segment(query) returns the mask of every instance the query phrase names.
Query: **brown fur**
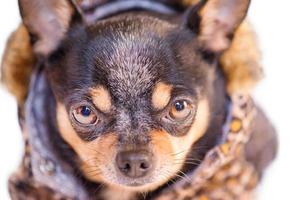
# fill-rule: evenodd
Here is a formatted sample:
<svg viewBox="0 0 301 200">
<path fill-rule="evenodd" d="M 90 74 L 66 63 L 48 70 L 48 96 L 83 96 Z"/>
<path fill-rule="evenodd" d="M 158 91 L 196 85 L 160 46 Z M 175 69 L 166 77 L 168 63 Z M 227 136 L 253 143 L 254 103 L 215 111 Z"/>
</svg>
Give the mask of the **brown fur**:
<svg viewBox="0 0 301 200">
<path fill-rule="evenodd" d="M 91 91 L 93 102 L 97 107 L 99 109 L 104 112 L 109 112 L 111 108 L 112 105 L 110 93 L 103 87 L 99 87 L 91 89 Z"/>
<path fill-rule="evenodd" d="M 198 0 L 182 0 L 182 4 L 185 6 L 192 6 L 198 3 L 200 1 Z"/>
<path fill-rule="evenodd" d="M 261 60 L 261 55 L 260 51 L 258 47 L 256 36 L 254 32 L 250 23 L 245 21 L 238 29 L 235 34 L 234 39 L 231 46 L 221 57 L 220 62 L 227 79 L 227 88 L 229 93 L 240 92 L 246 93 L 253 89 L 258 81 L 262 78 L 263 74 L 263 70 L 260 62 Z"/>
<path fill-rule="evenodd" d="M 171 91 L 172 87 L 171 86 L 164 83 L 158 82 L 160 83 L 157 83 L 153 92 L 152 97 L 152 105 L 154 108 L 159 110 L 164 108 L 169 102 L 171 97 Z"/>
<path fill-rule="evenodd" d="M 35 64 L 35 59 L 32 52 L 32 48 L 30 44 L 30 40 L 28 32 L 22 23 L 18 28 L 10 37 L 7 43 L 2 62 L 2 80 L 7 88 L 16 98 L 19 106 L 23 107 L 28 91 L 29 81 L 31 74 Z"/>
</svg>

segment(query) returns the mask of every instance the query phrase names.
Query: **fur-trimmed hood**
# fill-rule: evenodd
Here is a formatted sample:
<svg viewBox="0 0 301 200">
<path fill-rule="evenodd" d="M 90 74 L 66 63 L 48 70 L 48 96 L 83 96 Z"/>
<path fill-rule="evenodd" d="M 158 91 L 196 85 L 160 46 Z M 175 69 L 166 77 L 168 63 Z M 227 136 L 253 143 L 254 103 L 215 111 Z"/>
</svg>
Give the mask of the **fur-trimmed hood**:
<svg viewBox="0 0 301 200">
<path fill-rule="evenodd" d="M 199 199 L 203 200 L 210 199 L 250 199 L 261 175 L 262 171 L 275 156 L 277 143 L 274 130 L 265 117 L 263 117 L 266 124 L 263 129 L 266 133 L 262 135 L 255 134 L 253 125 L 257 119 L 262 118 L 262 112 L 255 105 L 250 95 L 252 90 L 263 76 L 263 72 L 260 62 L 261 58 L 255 35 L 249 23 L 244 21 L 237 29 L 231 46 L 220 58 L 220 65 L 227 80 L 227 88 L 231 101 L 228 107 L 228 115 L 223 131 L 223 137 L 219 145 L 209 151 L 202 162 L 192 173 L 163 190 L 150 199 L 166 200 L 183 199 Z M 52 129 L 47 122 L 49 118 L 47 110 L 49 87 L 43 70 L 38 69 L 31 44 L 28 31 L 22 23 L 8 41 L 2 64 L 3 81 L 11 93 L 16 97 L 20 111 L 20 118 L 26 146 L 23 162 L 19 170 L 10 178 L 10 193 L 14 199 L 30 198 L 35 199 L 93 199 L 88 193 L 70 166 L 60 158 L 50 139 Z M 87 19 L 106 14 L 97 10 L 97 6 L 106 5 L 106 9 L 115 9 L 108 4 L 113 1 L 99 0 L 79 0 L 73 2 L 78 10 L 87 16 Z M 178 0 L 165 1 L 161 0 L 158 4 L 153 4 L 149 9 L 162 9 L 162 12 L 171 12 L 175 10 L 181 12 L 198 1 Z M 264 142 L 260 145 L 254 143 L 259 136 Z M 269 148 L 269 153 L 263 155 L 259 154 L 265 148 Z M 149 1 L 140 1 L 139 6 L 143 7 L 148 5 L 140 3 Z M 258 154 L 255 159 L 251 158 L 254 153 Z M 246 155 L 252 145 L 252 152 Z M 130 0 L 126 3 L 134 2 Z"/>
</svg>

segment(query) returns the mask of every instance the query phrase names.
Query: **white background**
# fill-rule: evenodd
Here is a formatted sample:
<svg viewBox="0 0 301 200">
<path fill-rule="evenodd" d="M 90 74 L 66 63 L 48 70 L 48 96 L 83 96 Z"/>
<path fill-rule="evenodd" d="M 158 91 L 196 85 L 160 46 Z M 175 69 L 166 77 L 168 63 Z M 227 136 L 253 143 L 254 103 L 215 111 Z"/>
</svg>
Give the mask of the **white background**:
<svg viewBox="0 0 301 200">
<path fill-rule="evenodd" d="M 301 49 L 301 2 L 297 0 L 253 0 L 249 16 L 258 33 L 259 40 L 261 44 L 264 57 L 263 61 L 266 76 L 255 92 L 256 99 L 262 106 L 276 126 L 279 134 L 280 150 L 277 159 L 269 169 L 262 184 L 258 190 L 258 198 L 261 200 L 296 200 L 301 199 L 301 127 Z M 18 127 L 15 100 L 0 86 L 0 199 L 4 200 L 8 199 L 6 182 L 9 175 L 17 167 L 22 155 L 22 148 L 21 134 Z M 5 42 L 9 34 L 16 28 L 20 21 L 17 4 L 17 0 L 0 0 L 0 57 L 4 48 Z"/>
</svg>

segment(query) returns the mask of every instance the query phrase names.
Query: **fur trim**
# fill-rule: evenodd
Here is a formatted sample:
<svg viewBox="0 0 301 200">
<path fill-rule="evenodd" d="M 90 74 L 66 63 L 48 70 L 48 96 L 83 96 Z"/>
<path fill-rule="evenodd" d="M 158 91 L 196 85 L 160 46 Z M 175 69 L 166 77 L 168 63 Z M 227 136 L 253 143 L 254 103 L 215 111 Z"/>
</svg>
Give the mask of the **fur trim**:
<svg viewBox="0 0 301 200">
<path fill-rule="evenodd" d="M 192 6 L 198 3 L 200 1 L 198 0 L 181 0 L 181 4 L 186 7 Z"/>
<path fill-rule="evenodd" d="M 12 33 L 7 43 L 2 62 L 2 81 L 8 89 L 16 98 L 19 106 L 23 107 L 28 91 L 30 77 L 33 69 L 35 65 L 35 59 L 32 52 L 32 47 L 31 47 L 29 35 L 25 27 L 21 24 L 14 33 Z"/>
<path fill-rule="evenodd" d="M 221 66 L 223 70 L 227 80 L 227 88 L 229 93 L 232 94 L 236 92 L 245 93 L 249 93 L 263 76 L 263 70 L 261 64 L 261 54 L 257 43 L 257 39 L 252 27 L 249 23 L 245 21 L 240 26 L 236 32 L 232 43 L 230 48 L 222 54 L 220 61 Z"/>
</svg>

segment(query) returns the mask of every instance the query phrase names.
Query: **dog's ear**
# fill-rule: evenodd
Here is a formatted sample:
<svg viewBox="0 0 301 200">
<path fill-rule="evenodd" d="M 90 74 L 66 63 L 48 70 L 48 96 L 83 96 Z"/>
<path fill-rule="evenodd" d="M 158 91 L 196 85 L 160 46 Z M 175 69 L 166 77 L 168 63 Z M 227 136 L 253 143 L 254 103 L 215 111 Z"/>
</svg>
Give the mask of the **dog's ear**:
<svg viewBox="0 0 301 200">
<path fill-rule="evenodd" d="M 71 1 L 67 0 L 19 0 L 19 4 L 21 16 L 22 16 L 23 22 L 30 34 L 34 53 L 38 56 L 47 57 L 58 47 L 59 43 L 63 38 L 69 27 L 73 17 L 77 16 L 79 17 L 80 15 L 77 10 L 75 5 L 73 5 Z"/>
<path fill-rule="evenodd" d="M 191 8 L 185 19 L 186 26 L 198 34 L 198 37 L 205 50 L 215 53 L 219 53 L 229 48 L 233 35 L 235 31 L 244 19 L 250 4 L 250 0 L 201 0 L 198 4 Z"/>
</svg>

